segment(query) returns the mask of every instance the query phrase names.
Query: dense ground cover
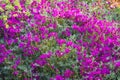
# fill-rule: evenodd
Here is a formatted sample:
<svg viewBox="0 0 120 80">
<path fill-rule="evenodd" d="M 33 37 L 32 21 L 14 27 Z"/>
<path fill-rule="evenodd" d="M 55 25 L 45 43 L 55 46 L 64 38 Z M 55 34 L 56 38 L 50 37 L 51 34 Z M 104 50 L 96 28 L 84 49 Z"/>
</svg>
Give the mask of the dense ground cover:
<svg viewBox="0 0 120 80">
<path fill-rule="evenodd" d="M 120 79 L 120 26 L 119 22 L 120 20 L 120 16 L 119 7 L 113 9 L 108 7 L 110 6 L 104 2 L 101 3 L 102 7 L 96 2 L 91 2 L 79 0 L 67 0 L 63 1 L 53 0 L 41 0 L 37 1 L 33 0 L 2 0 L 0 3 L 0 79 L 3 80 L 111 80 Z"/>
</svg>

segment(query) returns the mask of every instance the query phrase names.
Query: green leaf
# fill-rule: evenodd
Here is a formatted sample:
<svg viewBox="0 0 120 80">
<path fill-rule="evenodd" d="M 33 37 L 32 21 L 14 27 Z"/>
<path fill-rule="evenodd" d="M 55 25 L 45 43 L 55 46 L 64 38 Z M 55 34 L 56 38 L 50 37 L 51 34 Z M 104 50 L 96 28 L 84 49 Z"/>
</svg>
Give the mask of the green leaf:
<svg viewBox="0 0 120 80">
<path fill-rule="evenodd" d="M 6 9 L 9 10 L 13 10 L 15 8 L 13 6 L 9 4 L 10 5 L 6 5 Z"/>
<path fill-rule="evenodd" d="M 19 69 L 23 71 L 27 72 L 27 67 L 23 65 L 19 65 L 18 68 Z"/>
</svg>

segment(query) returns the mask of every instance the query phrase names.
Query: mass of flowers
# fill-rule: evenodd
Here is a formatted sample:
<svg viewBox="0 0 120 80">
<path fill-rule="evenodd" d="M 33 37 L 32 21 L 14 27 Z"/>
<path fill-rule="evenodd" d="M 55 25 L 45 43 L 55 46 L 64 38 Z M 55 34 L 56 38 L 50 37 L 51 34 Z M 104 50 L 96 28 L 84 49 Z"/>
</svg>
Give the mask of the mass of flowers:
<svg viewBox="0 0 120 80">
<path fill-rule="evenodd" d="M 98 7 L 100 6 L 94 7 L 98 4 L 92 3 L 91 2 L 91 6 L 81 0 L 1 0 L 0 3 L 0 80 L 58 80 L 115 80 L 120 79 L 120 33 L 119 20 L 108 20 L 108 15 L 112 14 L 108 8 L 108 4 L 106 4 L 104 8 Z M 104 9 L 108 9 L 108 12 L 104 11 Z"/>
</svg>

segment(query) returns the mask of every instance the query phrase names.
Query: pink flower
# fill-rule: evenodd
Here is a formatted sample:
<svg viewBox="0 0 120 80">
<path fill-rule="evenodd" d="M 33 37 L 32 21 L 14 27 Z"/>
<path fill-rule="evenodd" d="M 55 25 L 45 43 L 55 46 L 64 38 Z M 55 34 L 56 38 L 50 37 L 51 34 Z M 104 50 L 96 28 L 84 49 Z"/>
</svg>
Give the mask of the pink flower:
<svg viewBox="0 0 120 80">
<path fill-rule="evenodd" d="M 120 67 L 120 61 L 115 63 L 115 67 Z"/>
<path fill-rule="evenodd" d="M 64 76 L 64 77 L 69 78 L 73 75 L 73 71 L 69 70 L 68 68 L 66 71 L 65 69 Z"/>
<path fill-rule="evenodd" d="M 56 75 L 55 79 L 58 80 L 65 80 L 63 76 L 59 75 Z"/>
<path fill-rule="evenodd" d="M 15 76 L 19 74 L 19 71 L 14 71 L 13 73 Z"/>
</svg>

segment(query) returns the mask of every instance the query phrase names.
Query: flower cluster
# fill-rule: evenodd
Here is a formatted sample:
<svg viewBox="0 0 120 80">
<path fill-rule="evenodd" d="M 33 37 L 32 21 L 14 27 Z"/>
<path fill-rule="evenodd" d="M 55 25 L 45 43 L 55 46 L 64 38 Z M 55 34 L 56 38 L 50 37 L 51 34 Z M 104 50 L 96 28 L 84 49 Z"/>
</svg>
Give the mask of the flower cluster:
<svg viewBox="0 0 120 80">
<path fill-rule="evenodd" d="M 88 80 L 102 80 L 106 78 L 109 74 L 116 73 L 120 68 L 120 30 L 113 21 L 102 20 L 95 16 L 91 16 L 82 10 L 79 5 L 85 5 L 85 8 L 89 8 L 87 4 L 84 4 L 78 0 L 57 1 L 57 0 L 51 1 L 53 0 L 42 0 L 38 1 L 34 0 L 33 1 L 25 0 L 4 0 L 0 2 L 0 15 L 1 13 L 0 20 L 0 64 L 2 64 L 5 66 L 0 66 L 4 69 L 2 73 L 4 75 L 10 74 L 10 76 L 1 77 L 7 79 L 30 80 L 69 80 L 67 79 L 74 80 L 74 79 L 81 80 L 79 79 Z M 8 73 L 4 73 L 7 69 Z"/>
</svg>

